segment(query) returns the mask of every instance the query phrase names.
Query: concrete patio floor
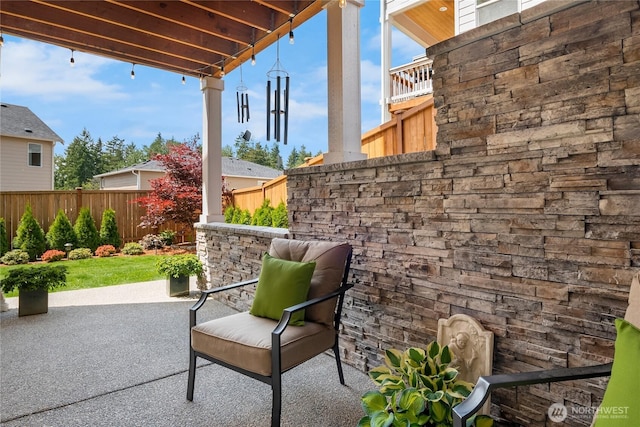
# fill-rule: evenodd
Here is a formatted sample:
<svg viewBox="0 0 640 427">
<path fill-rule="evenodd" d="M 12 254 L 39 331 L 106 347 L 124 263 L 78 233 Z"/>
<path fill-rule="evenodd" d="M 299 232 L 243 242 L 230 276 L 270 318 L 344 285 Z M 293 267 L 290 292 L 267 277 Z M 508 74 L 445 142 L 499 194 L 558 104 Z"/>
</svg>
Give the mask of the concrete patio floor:
<svg viewBox="0 0 640 427">
<path fill-rule="evenodd" d="M 16 297 L 7 299 L 11 310 L 0 314 L 0 423 L 9 426 L 268 426 L 270 421 L 271 391 L 270 386 L 218 366 L 200 361 L 197 374 L 194 402 L 186 401 L 188 357 L 188 309 L 195 301 L 195 297 L 171 298 L 165 295 L 165 284 L 164 280 L 118 286 L 52 293 L 49 297 L 49 313 L 41 315 L 18 317 Z M 328 355 L 321 355 L 283 375 L 283 426 L 355 426 L 362 415 L 360 396 L 374 385 L 365 374 L 343 363 L 346 386 L 340 386 L 334 359 Z M 205 319 L 233 313 L 231 309 L 211 299 L 199 313 L 199 319 Z"/>
</svg>

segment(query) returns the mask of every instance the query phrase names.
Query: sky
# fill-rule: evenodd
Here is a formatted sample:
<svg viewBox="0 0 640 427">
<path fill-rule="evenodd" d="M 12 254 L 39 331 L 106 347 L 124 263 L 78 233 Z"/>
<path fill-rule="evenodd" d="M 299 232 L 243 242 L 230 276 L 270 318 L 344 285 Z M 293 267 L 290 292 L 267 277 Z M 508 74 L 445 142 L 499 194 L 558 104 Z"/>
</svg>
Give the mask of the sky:
<svg viewBox="0 0 640 427">
<path fill-rule="evenodd" d="M 187 77 L 184 86 L 180 74 L 139 65 L 135 65 L 135 80 L 130 78 L 131 64 L 81 52 L 74 51 L 75 66 L 70 66 L 71 50 L 4 34 L 4 44 L 0 53 L 0 102 L 28 107 L 65 141 L 56 145 L 56 154 L 63 155 L 67 146 L 86 128 L 96 142 L 100 137 L 104 143 L 116 136 L 139 147 L 150 145 L 159 133 L 166 139 L 185 141 L 202 132 L 202 94 L 198 78 Z M 280 41 L 280 62 L 290 76 L 291 89 L 288 145 L 278 144 L 285 165 L 292 148 L 304 147 L 313 154 L 327 151 L 327 97 L 326 12 L 321 12 L 295 30 L 295 42 L 292 46 L 285 36 Z M 224 76 L 222 144 L 232 146 L 237 136 L 247 130 L 251 132 L 253 141 L 272 146 L 274 140 L 266 141 L 266 74 L 276 62 L 276 49 L 274 45 L 256 55 L 256 66 L 247 63 Z M 361 84 L 363 133 L 380 125 L 380 46 L 379 1 L 367 0 L 361 11 Z M 394 66 L 405 64 L 425 51 L 419 45 L 399 32 L 394 30 L 392 61 Z M 248 89 L 251 117 L 250 122 L 238 123 L 236 109 L 236 89 L 242 82 Z"/>
</svg>

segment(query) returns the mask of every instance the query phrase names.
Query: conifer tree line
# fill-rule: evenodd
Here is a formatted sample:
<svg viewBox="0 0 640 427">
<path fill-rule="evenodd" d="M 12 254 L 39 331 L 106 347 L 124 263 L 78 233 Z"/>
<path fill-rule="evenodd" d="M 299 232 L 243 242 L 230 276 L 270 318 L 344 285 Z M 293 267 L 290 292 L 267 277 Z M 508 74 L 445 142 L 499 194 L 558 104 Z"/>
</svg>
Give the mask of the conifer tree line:
<svg viewBox="0 0 640 427">
<path fill-rule="evenodd" d="M 143 145 L 141 149 L 133 142 L 128 143 L 123 139 L 116 136 L 105 142 L 99 137 L 96 141 L 86 128 L 67 146 L 63 155 L 55 155 L 54 162 L 54 185 L 56 190 L 70 190 L 79 187 L 86 189 L 99 189 L 99 183 L 92 178 L 96 175 L 117 170 L 153 159 L 158 155 L 168 154 L 170 146 L 185 143 L 172 138 L 166 139 L 159 133 L 149 145 Z M 232 145 L 226 144 L 222 149 L 222 155 L 245 160 L 276 169 L 291 168 L 298 166 L 304 162 L 306 158 L 314 156 L 303 145 L 299 148 L 293 148 L 285 165 L 282 159 L 279 146 L 276 142 L 269 146 L 253 139 L 245 141 L 240 133 Z M 196 135 L 189 140 L 198 140 L 200 136 Z"/>
</svg>

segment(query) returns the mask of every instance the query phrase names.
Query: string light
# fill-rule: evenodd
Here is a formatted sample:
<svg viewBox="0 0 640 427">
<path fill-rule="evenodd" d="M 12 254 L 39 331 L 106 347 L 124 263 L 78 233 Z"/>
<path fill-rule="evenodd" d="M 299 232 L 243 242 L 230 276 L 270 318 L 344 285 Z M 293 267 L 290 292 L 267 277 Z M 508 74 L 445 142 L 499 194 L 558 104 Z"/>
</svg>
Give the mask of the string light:
<svg viewBox="0 0 640 427">
<path fill-rule="evenodd" d="M 130 75 L 132 80 L 135 79 L 135 73 L 134 68 L 135 64 L 133 62 L 132 65 L 132 69 Z"/>
<path fill-rule="evenodd" d="M 290 18 L 289 21 L 290 26 L 289 37 L 289 43 L 293 45 L 295 43 L 293 30 L 292 29 L 292 24 L 293 18 Z"/>
<path fill-rule="evenodd" d="M 185 85 L 186 84 L 186 80 L 184 75 L 183 74 L 181 81 L 182 85 Z"/>
<path fill-rule="evenodd" d="M 252 65 L 253 67 L 256 63 L 255 49 L 255 45 L 256 44 L 252 45 L 251 66 Z"/>
<path fill-rule="evenodd" d="M 75 66 L 75 60 L 73 54 L 74 56 L 74 49 L 71 49 L 71 55 L 70 62 L 70 66 L 73 67 Z"/>
<path fill-rule="evenodd" d="M 220 73 L 220 77 L 224 77 L 225 73 L 224 66 L 224 59 L 222 62 Z"/>
</svg>

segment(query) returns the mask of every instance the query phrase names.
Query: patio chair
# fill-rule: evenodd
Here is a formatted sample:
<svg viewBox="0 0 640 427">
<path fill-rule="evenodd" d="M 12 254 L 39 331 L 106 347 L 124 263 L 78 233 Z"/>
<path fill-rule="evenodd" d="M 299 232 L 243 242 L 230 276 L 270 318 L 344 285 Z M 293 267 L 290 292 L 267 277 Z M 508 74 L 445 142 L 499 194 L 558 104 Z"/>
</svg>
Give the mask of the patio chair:
<svg viewBox="0 0 640 427">
<path fill-rule="evenodd" d="M 190 356 L 187 399 L 193 401 L 197 357 L 203 358 L 271 385 L 273 398 L 271 420 L 271 426 L 280 426 L 281 406 L 281 374 L 332 348 L 336 361 L 340 383 L 345 385 L 339 352 L 338 337 L 341 313 L 345 292 L 354 285 L 347 283 L 352 251 L 350 244 L 315 241 L 303 241 L 274 238 L 268 253 L 264 255 L 259 278 L 204 291 L 199 300 L 190 310 Z M 235 314 L 197 324 L 196 314 L 206 301 L 209 295 L 257 283 L 256 291 L 250 311 Z"/>
<path fill-rule="evenodd" d="M 629 303 L 624 319 L 615 319 L 617 333 L 613 363 L 584 367 L 562 368 L 550 370 L 486 376 L 480 377 L 472 393 L 460 404 L 453 408 L 454 427 L 466 427 L 466 421 L 481 407 L 494 389 L 509 388 L 518 386 L 592 378 L 611 375 L 600 408 L 603 415 L 595 414 L 592 427 L 617 426 L 640 426 L 640 402 L 637 398 L 637 392 L 640 381 L 640 371 L 637 366 L 640 356 L 640 274 L 636 274 L 633 279 L 629 295 Z M 611 417 L 607 415 L 608 408 L 619 408 L 624 414 L 617 413 L 622 417 Z"/>
</svg>

